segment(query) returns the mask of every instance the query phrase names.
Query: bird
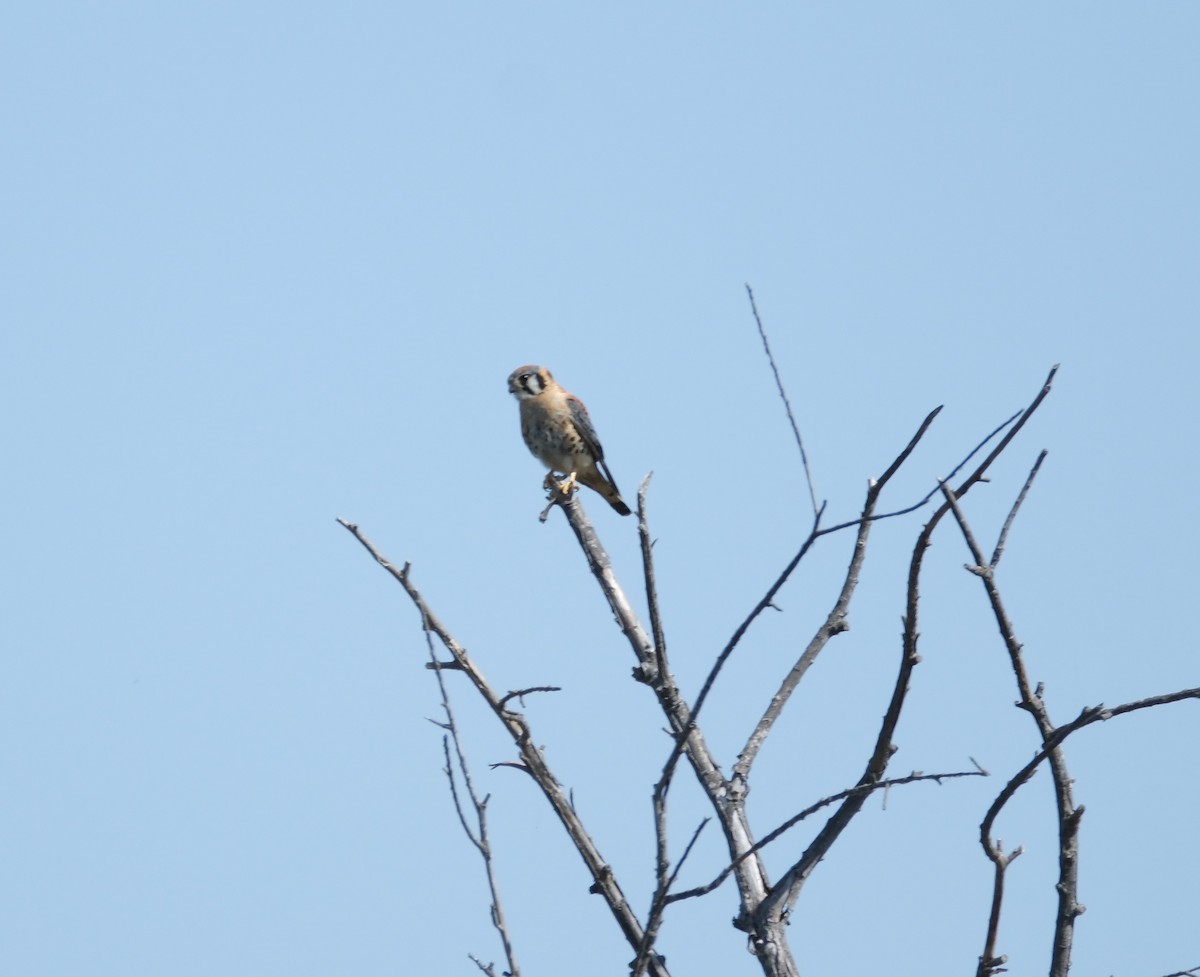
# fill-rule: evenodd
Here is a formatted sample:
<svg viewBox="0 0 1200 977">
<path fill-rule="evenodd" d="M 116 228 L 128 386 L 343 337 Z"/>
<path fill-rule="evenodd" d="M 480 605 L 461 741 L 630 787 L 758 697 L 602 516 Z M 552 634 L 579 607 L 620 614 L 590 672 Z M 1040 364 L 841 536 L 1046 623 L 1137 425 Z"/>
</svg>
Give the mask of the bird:
<svg viewBox="0 0 1200 977">
<path fill-rule="evenodd" d="M 517 367 L 507 378 L 508 390 L 518 399 L 522 436 L 531 453 L 553 472 L 561 472 L 568 478 L 558 486 L 565 496 L 576 482 L 595 490 L 621 515 L 631 515 L 631 510 L 623 499 L 605 462 L 603 449 L 583 403 L 554 380 L 549 370 L 536 364 Z"/>
</svg>

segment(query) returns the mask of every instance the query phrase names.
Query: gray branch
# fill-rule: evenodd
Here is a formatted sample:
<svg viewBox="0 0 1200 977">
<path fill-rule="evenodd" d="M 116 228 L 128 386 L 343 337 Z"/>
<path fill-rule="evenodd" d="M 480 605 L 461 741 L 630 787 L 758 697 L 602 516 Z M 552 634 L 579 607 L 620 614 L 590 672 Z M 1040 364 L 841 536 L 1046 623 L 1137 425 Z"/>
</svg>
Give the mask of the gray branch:
<svg viewBox="0 0 1200 977">
<path fill-rule="evenodd" d="M 603 858 L 535 743 L 528 722 L 521 714 L 510 711 L 483 676 L 465 649 L 438 620 L 410 579 L 410 564 L 399 570 L 365 537 L 356 524 L 337 519 L 401 585 L 420 613 L 423 628 L 436 636 L 451 655 L 457 670 L 465 674 L 501 723 L 518 749 L 521 766 L 535 781 L 579 852 L 593 879 L 590 891 L 602 896 L 628 943 L 635 948 L 641 945 L 644 934 L 638 918 L 625 897 L 610 866 Z M 664 962 L 654 957 L 650 963 L 650 973 L 655 977 L 670 977 Z"/>
</svg>

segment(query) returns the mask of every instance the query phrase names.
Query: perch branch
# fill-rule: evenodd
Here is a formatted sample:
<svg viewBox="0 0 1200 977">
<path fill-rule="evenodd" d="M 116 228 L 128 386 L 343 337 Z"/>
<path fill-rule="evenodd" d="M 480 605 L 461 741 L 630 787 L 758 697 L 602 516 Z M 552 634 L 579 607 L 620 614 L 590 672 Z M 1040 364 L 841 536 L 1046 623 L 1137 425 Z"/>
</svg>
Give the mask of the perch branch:
<svg viewBox="0 0 1200 977">
<path fill-rule="evenodd" d="M 629 606 L 578 498 L 578 492 L 558 503 L 585 553 L 587 560 L 639 663 L 633 674 L 653 690 L 666 717 L 672 735 L 695 773 L 698 783 L 715 812 L 732 859 L 753 845 L 752 832 L 742 803 L 731 795 L 728 785 L 669 670 L 660 673 L 657 668 L 652 643 Z M 784 921 L 776 918 L 753 935 L 753 944 L 763 966 L 781 977 L 797 977 L 787 943 Z M 739 863 L 735 876 L 743 909 L 742 918 L 765 897 L 768 887 L 765 869 L 756 856 Z M 652 968 L 657 957 L 650 953 L 649 960 Z"/>
</svg>

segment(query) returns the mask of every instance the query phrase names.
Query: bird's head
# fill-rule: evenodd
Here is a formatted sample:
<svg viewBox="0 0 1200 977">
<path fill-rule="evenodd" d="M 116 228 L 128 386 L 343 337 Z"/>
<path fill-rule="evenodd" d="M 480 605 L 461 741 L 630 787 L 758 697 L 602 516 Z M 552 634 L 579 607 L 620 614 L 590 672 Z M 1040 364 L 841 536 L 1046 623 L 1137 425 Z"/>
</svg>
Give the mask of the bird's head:
<svg viewBox="0 0 1200 977">
<path fill-rule="evenodd" d="M 545 367 L 534 365 L 526 365 L 518 368 L 511 373 L 508 378 L 508 390 L 519 400 L 529 399 L 537 396 L 554 381 L 550 373 Z"/>
</svg>

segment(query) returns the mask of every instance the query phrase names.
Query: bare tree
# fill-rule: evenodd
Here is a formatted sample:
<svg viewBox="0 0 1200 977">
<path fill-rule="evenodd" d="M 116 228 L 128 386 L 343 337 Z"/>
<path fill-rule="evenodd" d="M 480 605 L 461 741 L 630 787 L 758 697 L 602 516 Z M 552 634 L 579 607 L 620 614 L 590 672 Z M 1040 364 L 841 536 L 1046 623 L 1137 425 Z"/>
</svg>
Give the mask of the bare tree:
<svg viewBox="0 0 1200 977">
<path fill-rule="evenodd" d="M 1074 799 L 1063 750 L 1065 739 L 1090 724 L 1153 706 L 1200 697 L 1200 689 L 1183 690 L 1107 708 L 1096 705 L 1059 727 L 1052 722 L 1040 687 L 1031 686 L 1013 624 L 1004 607 L 995 574 L 1012 524 L 1047 454 L 1039 454 L 1002 527 L 990 559 L 985 557 L 964 513 L 963 500 L 1010 446 L 1049 394 L 1058 368 L 1053 368 L 1027 407 L 998 426 L 922 499 L 901 508 L 879 512 L 880 498 L 941 412 L 936 407 L 918 425 L 909 442 L 867 488 L 860 515 L 855 520 L 824 526 L 825 505 L 818 504 L 804 446 L 749 288 L 753 315 L 804 463 L 813 509 L 812 527 L 780 574 L 724 644 L 693 702 L 682 694 L 672 673 L 658 599 L 647 500 L 650 475 L 639 486 L 637 513 L 648 626 L 638 618 L 576 493 L 564 496 L 552 484 L 546 512 L 561 510 L 636 660 L 633 675 L 656 699 L 671 738 L 651 799 L 655 846 L 654 885 L 645 917 L 639 917 L 534 739 L 528 718 L 513 706 L 528 695 L 556 690 L 544 685 L 500 694 L 415 588 L 408 563 L 397 570 L 352 522 L 338 520 L 403 587 L 421 615 L 445 715 L 445 768 L 462 828 L 485 862 L 492 901 L 491 918 L 503 944 L 509 974 L 519 974 L 493 868 L 486 816 L 488 798 L 477 795 L 457 732 L 445 674 L 461 675 L 490 709 L 513 744 L 518 758 L 509 764 L 530 775 L 583 860 L 593 880 L 591 890 L 602 897 L 631 950 L 630 977 L 670 974 L 657 942 L 664 916 L 674 903 L 708 895 L 732 877 L 737 889 L 738 909 L 733 925 L 744 933 L 763 973 L 769 977 L 798 977 L 787 935 L 788 922 L 805 883 L 874 792 L 911 783 L 988 775 L 982 768 L 888 776 L 888 765 L 896 749 L 893 739 L 919 658 L 919 604 L 922 573 L 931 538 L 946 515 L 954 516 L 971 558 L 966 570 L 980 578 L 1010 661 L 1022 708 L 1035 722 L 1039 748 L 1031 761 L 1010 777 L 980 823 L 981 846 L 994 867 L 993 898 L 976 977 L 1001 973 L 1007 958 L 998 951 L 1005 873 L 1021 849 L 1005 853 L 991 833 L 998 813 L 1043 762 L 1049 766 L 1055 789 L 1059 843 L 1058 903 L 1050 966 L 1051 977 L 1065 977 L 1070 963 L 1075 919 L 1084 911 L 1077 894 L 1078 830 L 1083 809 Z M 799 685 L 830 641 L 845 631 L 874 523 L 920 511 L 940 495 L 941 501 L 916 535 L 908 570 L 905 614 L 892 689 L 878 730 L 857 780 L 847 788 L 813 803 L 758 836 L 745 809 L 756 759 Z M 711 691 L 747 633 L 818 541 L 839 534 L 850 538 L 848 563 L 835 600 L 764 706 L 727 776 L 707 745 L 700 720 Z M 668 813 L 672 787 L 681 769 L 688 770 L 712 810 L 673 859 L 668 836 Z M 711 820 L 722 834 L 728 861 L 705 885 L 677 889 L 679 874 L 700 834 Z M 801 855 L 789 863 L 768 868 L 767 847 L 801 822 L 820 814 L 825 819 Z M 434 652 L 434 636 L 450 657 L 440 660 Z M 495 977 L 495 967 L 472 957 L 481 970 Z"/>
</svg>

